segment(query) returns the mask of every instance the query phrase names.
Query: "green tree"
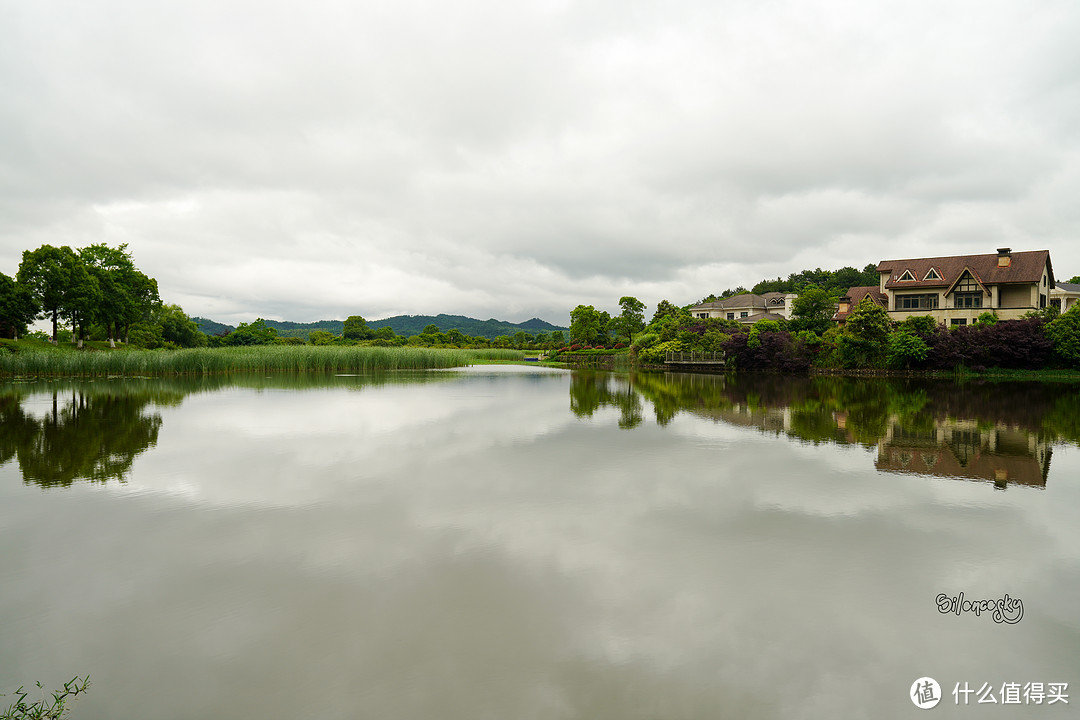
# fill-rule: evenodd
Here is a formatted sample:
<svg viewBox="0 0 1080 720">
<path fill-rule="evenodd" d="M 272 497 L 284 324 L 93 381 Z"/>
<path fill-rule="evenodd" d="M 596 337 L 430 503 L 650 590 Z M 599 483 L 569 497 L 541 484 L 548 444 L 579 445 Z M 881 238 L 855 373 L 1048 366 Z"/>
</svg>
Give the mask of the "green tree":
<svg viewBox="0 0 1080 720">
<path fill-rule="evenodd" d="M 308 339 L 309 343 L 313 345 L 329 345 L 333 343 L 335 339 L 334 335 L 328 331 L 324 330 L 314 330 L 309 332 Z"/>
<path fill-rule="evenodd" d="M 343 328 L 343 338 L 354 341 L 369 339 L 375 336 L 373 331 L 369 328 L 365 319 L 359 315 L 350 316 L 344 321 Z"/>
<path fill-rule="evenodd" d="M 792 331 L 810 330 L 820 335 L 833 326 L 834 300 L 825 290 L 818 288 L 807 288 L 793 302 L 791 327 Z"/>
<path fill-rule="evenodd" d="M 1074 276 L 1067 281 L 1070 284 L 1080 284 L 1080 275 L 1076 276 Z"/>
<path fill-rule="evenodd" d="M 681 308 L 674 305 L 665 299 L 660 301 L 657 306 L 649 325 L 655 324 L 664 319 L 669 317 L 679 320 L 689 317 L 689 313 Z"/>
<path fill-rule="evenodd" d="M 837 339 L 841 362 L 846 367 L 879 367 L 885 360 L 888 340 L 891 330 L 891 322 L 885 309 L 868 298 L 864 298 L 856 307 L 849 316 Z"/>
<path fill-rule="evenodd" d="M 432 323 L 425 326 L 421 334 L 428 335 L 438 335 L 441 331 L 438 325 Z"/>
<path fill-rule="evenodd" d="M 926 357 L 929 351 L 929 347 L 923 339 L 910 328 L 904 327 L 894 332 L 889 336 L 887 350 L 888 363 L 891 367 L 903 369 L 909 368 L 914 364 L 922 362 Z"/>
<path fill-rule="evenodd" d="M 578 305 L 570 314 L 571 319 L 570 334 L 572 340 L 590 344 L 598 343 L 601 335 L 601 316 L 593 306 Z"/>
<path fill-rule="evenodd" d="M 189 318 L 180 306 L 175 304 L 161 305 L 152 314 L 151 321 L 160 327 L 160 335 L 163 341 L 183 348 L 202 347 L 207 346 L 208 342 L 207 336 L 199 330 L 197 324 Z"/>
<path fill-rule="evenodd" d="M 393 329 L 388 326 L 383 326 L 374 331 L 374 337 L 377 339 L 392 341 L 397 337 Z"/>
<path fill-rule="evenodd" d="M 18 339 L 19 334 L 26 332 L 28 324 L 33 321 L 38 312 L 38 308 L 30 291 L 26 286 L 0 272 L 0 335 L 11 338 Z"/>
<path fill-rule="evenodd" d="M 1075 305 L 1066 312 L 1046 324 L 1044 332 L 1054 345 L 1054 353 L 1062 364 L 1071 367 L 1080 367 L 1080 305 Z"/>
<path fill-rule="evenodd" d="M 622 311 L 617 319 L 619 332 L 625 334 L 629 345 L 633 340 L 633 334 L 644 329 L 645 325 L 644 318 L 645 304 L 633 296 L 624 296 L 618 301 Z"/>
<path fill-rule="evenodd" d="M 242 323 L 223 340 L 224 344 L 232 346 L 259 345 L 272 344 L 277 341 L 277 332 L 274 328 L 267 326 L 265 319 L 259 318 L 251 324 Z"/>
<path fill-rule="evenodd" d="M 57 343 L 59 318 L 67 309 L 67 303 L 73 292 L 73 285 L 79 278 L 73 277 L 78 259 L 69 246 L 56 247 L 49 245 L 43 245 L 37 249 L 24 251 L 17 275 L 17 281 L 29 289 L 34 302 L 40 309 L 40 317 L 52 319 L 52 342 Z"/>
</svg>

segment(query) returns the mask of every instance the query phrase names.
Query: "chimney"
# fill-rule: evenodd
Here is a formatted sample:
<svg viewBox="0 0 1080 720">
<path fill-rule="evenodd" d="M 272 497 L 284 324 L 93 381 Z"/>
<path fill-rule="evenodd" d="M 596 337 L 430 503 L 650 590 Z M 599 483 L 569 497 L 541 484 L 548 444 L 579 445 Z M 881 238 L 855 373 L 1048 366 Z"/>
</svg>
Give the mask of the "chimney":
<svg viewBox="0 0 1080 720">
<path fill-rule="evenodd" d="M 1006 247 L 997 249 L 998 256 L 998 260 L 997 264 L 999 268 L 1006 268 L 1011 266 L 1011 248 Z"/>
</svg>

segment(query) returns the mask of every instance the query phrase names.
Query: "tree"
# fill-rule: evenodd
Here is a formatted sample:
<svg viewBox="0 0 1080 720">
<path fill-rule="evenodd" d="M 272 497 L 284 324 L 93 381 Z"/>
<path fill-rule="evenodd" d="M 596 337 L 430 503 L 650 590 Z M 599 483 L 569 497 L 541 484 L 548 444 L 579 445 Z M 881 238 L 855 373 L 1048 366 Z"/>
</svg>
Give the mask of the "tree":
<svg viewBox="0 0 1080 720">
<path fill-rule="evenodd" d="M 626 334 L 628 340 L 628 344 L 632 342 L 634 333 L 643 330 L 645 326 L 644 317 L 645 304 L 633 296 L 624 296 L 619 301 L 622 312 L 618 318 L 618 326 L 620 331 Z"/>
<path fill-rule="evenodd" d="M 161 305 L 152 315 L 152 322 L 160 327 L 160 334 L 163 341 L 187 348 L 196 347 L 205 347 L 208 343 L 207 336 L 199 330 L 197 324 L 189 318 L 180 306 L 175 304 Z"/>
<path fill-rule="evenodd" d="M 369 339 L 374 336 L 374 332 L 369 328 L 364 318 L 357 315 L 350 316 L 344 321 L 343 328 L 343 338 L 350 340 L 360 340 Z"/>
<path fill-rule="evenodd" d="M 277 332 L 274 328 L 267 326 L 265 319 L 259 318 L 251 324 L 242 323 L 231 333 L 223 339 L 224 344 L 233 346 L 242 345 L 262 345 L 275 343 L 277 339 Z"/>
<path fill-rule="evenodd" d="M 841 362 L 847 367 L 880 366 L 885 358 L 888 340 L 891 330 L 891 322 L 885 309 L 867 297 L 860 302 L 849 316 L 837 339 Z"/>
<path fill-rule="evenodd" d="M 92 320 L 104 327 L 111 347 L 115 347 L 115 341 L 120 335 L 120 327 L 125 328 L 125 338 L 129 340 L 131 324 L 149 320 L 149 314 L 160 305 L 156 282 L 136 269 L 126 244 L 113 248 L 103 244 L 94 244 L 81 249 L 79 257 L 98 286 L 98 295 L 92 311 Z"/>
<path fill-rule="evenodd" d="M 393 329 L 389 326 L 383 326 L 374 331 L 374 337 L 378 339 L 390 341 L 395 339 L 396 335 Z"/>
<path fill-rule="evenodd" d="M 833 323 L 834 306 L 833 299 L 825 290 L 818 288 L 808 288 L 797 297 L 792 306 L 792 318 L 791 329 L 795 331 L 806 330 L 811 330 L 820 335 L 830 328 Z"/>
<path fill-rule="evenodd" d="M 1060 362 L 1071 367 L 1080 367 L 1080 305 L 1075 305 L 1045 325 L 1044 333 L 1053 343 L 1053 350 Z"/>
<path fill-rule="evenodd" d="M 77 256 L 68 246 L 56 247 L 49 245 L 44 245 L 33 251 L 24 251 L 17 275 L 17 281 L 28 288 L 35 303 L 40 309 L 40 317 L 52 319 L 52 340 L 55 345 L 57 339 L 57 331 L 60 317 L 67 309 L 67 303 L 73 289 L 75 266 L 79 264 Z"/>
<path fill-rule="evenodd" d="M 687 313 L 680 308 L 674 305 L 665 299 L 660 301 L 657 306 L 650 324 L 654 324 L 662 320 L 667 317 L 671 317 L 679 319 Z"/>
<path fill-rule="evenodd" d="M 588 344 L 598 343 L 601 335 L 601 316 L 593 306 L 578 305 L 570 314 L 571 319 L 570 332 L 571 339 Z"/>
<path fill-rule="evenodd" d="M 425 326 L 421 334 L 428 335 L 438 335 L 441 331 L 438 325 L 432 323 Z"/>
<path fill-rule="evenodd" d="M 38 308 L 30 291 L 26 286 L 0 272 L 0 335 L 17 339 L 20 333 L 25 333 L 28 325 L 36 316 L 38 312 Z"/>
<path fill-rule="evenodd" d="M 1076 276 L 1074 276 L 1067 281 L 1070 284 L 1080 284 L 1080 275 Z"/>
</svg>

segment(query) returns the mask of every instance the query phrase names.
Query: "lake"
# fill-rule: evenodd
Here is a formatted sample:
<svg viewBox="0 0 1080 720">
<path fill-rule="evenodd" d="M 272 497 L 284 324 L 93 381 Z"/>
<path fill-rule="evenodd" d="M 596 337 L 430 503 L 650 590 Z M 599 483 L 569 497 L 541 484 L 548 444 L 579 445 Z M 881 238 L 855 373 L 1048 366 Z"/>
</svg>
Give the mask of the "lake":
<svg viewBox="0 0 1080 720">
<path fill-rule="evenodd" d="M 1080 385 L 583 372 L 520 366 L 480 366 L 461 370 L 364 376 L 295 376 L 28 382 L 0 386 L 0 692 L 39 680 L 48 688 L 89 672 L 93 688 L 74 705 L 74 720 L 181 718 L 443 718 L 447 719 L 902 718 L 918 716 L 916 679 L 932 677 L 941 685 L 935 717 L 1073 717 L 1080 700 Z"/>
</svg>

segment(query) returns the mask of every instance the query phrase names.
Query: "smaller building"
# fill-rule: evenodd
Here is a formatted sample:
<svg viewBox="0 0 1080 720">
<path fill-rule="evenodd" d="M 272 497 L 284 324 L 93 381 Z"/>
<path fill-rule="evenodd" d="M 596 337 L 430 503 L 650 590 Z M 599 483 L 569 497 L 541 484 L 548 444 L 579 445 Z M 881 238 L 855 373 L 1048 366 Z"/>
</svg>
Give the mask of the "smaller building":
<svg viewBox="0 0 1080 720">
<path fill-rule="evenodd" d="M 837 310 L 832 319 L 842 326 L 853 310 L 863 299 L 868 298 L 883 308 L 888 309 L 888 297 L 876 286 L 860 286 L 850 288 L 840 299 Z"/>
<path fill-rule="evenodd" d="M 1056 307 L 1061 313 L 1066 312 L 1074 306 L 1080 299 L 1080 284 L 1072 283 L 1065 283 L 1057 282 L 1050 290 L 1050 305 Z"/>
<path fill-rule="evenodd" d="M 797 297 L 795 293 L 768 292 L 762 294 L 744 293 L 727 298 L 700 304 L 689 309 L 690 314 L 696 318 L 715 318 L 733 320 L 746 324 L 752 324 L 760 320 L 790 320 L 792 305 Z"/>
</svg>

